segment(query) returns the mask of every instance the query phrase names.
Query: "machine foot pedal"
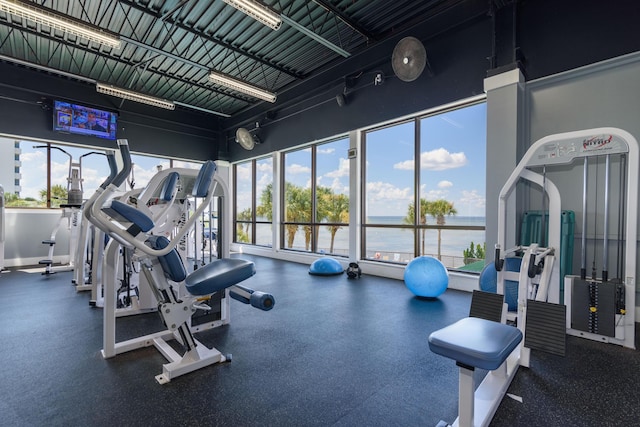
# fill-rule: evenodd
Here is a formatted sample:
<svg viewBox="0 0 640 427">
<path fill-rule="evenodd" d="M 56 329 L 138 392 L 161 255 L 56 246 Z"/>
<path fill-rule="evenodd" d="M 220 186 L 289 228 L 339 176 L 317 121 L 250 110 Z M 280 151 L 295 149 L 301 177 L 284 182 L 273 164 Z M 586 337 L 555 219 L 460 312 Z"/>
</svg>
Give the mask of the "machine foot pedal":
<svg viewBox="0 0 640 427">
<path fill-rule="evenodd" d="M 566 306 L 564 305 L 538 301 L 527 300 L 527 321 L 525 327 L 525 341 L 524 345 L 529 348 L 542 351 L 561 356 L 565 356 L 566 342 Z"/>
</svg>

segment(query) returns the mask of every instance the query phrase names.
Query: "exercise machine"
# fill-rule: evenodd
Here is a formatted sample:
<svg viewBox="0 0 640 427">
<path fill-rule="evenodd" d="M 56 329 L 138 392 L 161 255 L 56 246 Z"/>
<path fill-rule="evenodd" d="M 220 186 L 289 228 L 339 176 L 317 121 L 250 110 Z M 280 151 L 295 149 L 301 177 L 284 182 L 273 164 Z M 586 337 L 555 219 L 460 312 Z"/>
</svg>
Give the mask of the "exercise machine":
<svg viewBox="0 0 640 427">
<path fill-rule="evenodd" d="M 72 155 L 60 147 L 50 146 L 34 146 L 34 148 L 40 148 L 55 149 L 60 151 L 69 157 L 69 163 L 67 181 L 67 198 L 66 203 L 62 203 L 60 207 L 62 210 L 61 215 L 50 235 L 49 239 L 41 241 L 48 246 L 48 254 L 46 259 L 39 261 L 39 265 L 43 265 L 45 268 L 43 275 L 49 275 L 58 272 L 75 270 L 76 262 L 76 253 L 78 248 L 80 236 L 81 211 L 83 200 L 82 158 L 94 154 L 104 154 L 95 151 L 84 154 L 78 158 L 78 162 L 74 162 Z M 68 263 L 54 266 L 54 253 L 56 242 L 56 238 L 61 227 L 65 220 L 69 234 Z"/>
<path fill-rule="evenodd" d="M 613 128 L 597 128 L 551 135 L 534 142 L 512 173 L 500 192 L 498 215 L 498 236 L 494 262 L 498 273 L 497 288 L 498 303 L 503 306 L 503 315 L 497 320 L 466 318 L 431 334 L 428 345 L 433 352 L 455 360 L 460 369 L 459 390 L 459 417 L 453 426 L 488 426 L 519 366 L 529 367 L 531 349 L 542 350 L 563 356 L 567 333 L 634 348 L 634 325 L 637 224 L 638 146 L 634 137 L 624 130 Z M 611 156 L 621 156 L 627 173 L 621 173 L 621 200 L 626 189 L 626 202 L 619 221 L 619 229 L 624 231 L 624 266 L 620 266 L 622 280 L 608 284 L 608 259 L 604 257 L 602 278 L 596 278 L 595 268 L 591 279 L 586 279 L 586 256 L 582 256 L 581 279 L 559 277 L 559 264 L 555 258 L 560 252 L 561 226 L 561 199 L 559 190 L 546 176 L 547 168 L 570 164 L 579 159 L 584 160 L 584 171 L 582 252 L 586 251 L 587 169 L 590 157 L 605 157 L 606 166 L 610 164 Z M 548 245 L 519 246 L 503 251 L 507 246 L 507 201 L 518 183 L 523 180 L 542 188 L 543 202 L 548 198 Z M 608 311 L 614 313 L 615 336 L 602 337 L 596 332 L 574 331 L 571 312 L 577 309 L 576 298 L 581 301 L 581 309 L 591 314 L 586 323 L 592 325 L 598 322 L 599 303 L 609 303 Z M 517 311 L 510 320 L 515 326 L 506 325 L 507 315 L 504 300 L 504 285 L 507 280 L 518 281 Z M 519 272 L 504 272 L 504 255 L 512 253 L 523 255 Z M 490 371 L 476 390 L 473 378 L 474 368 L 482 368 Z M 609 165 L 605 168 L 605 224 L 608 224 Z M 603 254 L 608 252 L 608 226 L 605 225 Z M 603 301 L 597 301 L 604 294 L 611 296 Z M 542 169 L 542 174 L 531 168 Z"/>
<path fill-rule="evenodd" d="M 565 291 L 564 295 L 567 308 L 566 328 L 569 335 L 623 346 L 635 349 L 635 333 L 637 238 L 637 210 L 638 206 L 639 154 L 637 140 L 628 132 L 614 128 L 603 128 L 589 134 L 582 134 L 563 144 L 575 143 L 580 144 L 584 151 L 583 166 L 583 198 L 581 244 L 581 265 L 580 276 L 569 275 L 564 278 Z M 603 199 L 602 229 L 602 258 L 601 275 L 598 277 L 596 256 L 599 237 L 598 204 L 599 193 Z M 617 222 L 615 275 L 610 275 L 610 227 Z M 611 201 L 614 197 L 611 182 L 614 160 L 619 171 L 619 178 L 616 209 L 617 215 L 611 215 Z M 592 221 L 588 201 L 593 197 L 593 224 L 591 245 L 588 244 L 588 224 Z M 587 274 L 587 253 L 590 248 L 593 255 L 591 274 Z M 589 170 L 596 172 L 594 190 L 590 191 Z M 599 178 L 599 169 L 604 160 L 604 180 Z M 601 192 L 598 187 L 599 182 L 604 184 Z"/>
<path fill-rule="evenodd" d="M 275 302 L 273 296 L 241 286 L 240 282 L 256 274 L 253 262 L 240 259 L 218 259 L 188 275 L 175 246 L 194 224 L 213 196 L 217 182 L 214 178 L 216 167 L 214 162 L 209 161 L 204 164 L 190 183 L 182 182 L 182 189 L 202 201 L 194 213 L 171 237 L 150 234 L 156 225 L 153 219 L 146 214 L 144 204 L 134 206 L 112 198 L 126 177 L 131 166 L 127 140 L 117 140 L 123 160 L 123 168 L 116 173 L 114 179 L 107 179 L 85 205 L 88 219 L 112 238 L 106 249 L 103 264 L 104 301 L 103 357 L 108 358 L 143 347 L 154 346 L 170 362 L 163 365 L 163 372 L 155 377 L 159 383 L 164 384 L 179 376 L 216 363 L 230 361 L 230 357 L 213 348 L 209 348 L 195 339 L 191 325 L 191 316 L 198 310 L 209 310 L 207 303 L 217 297 L 227 301 L 231 298 L 265 311 L 272 309 Z M 113 261 L 115 252 L 121 244 L 133 251 L 132 257 L 140 263 L 142 271 L 158 302 L 158 311 L 167 330 L 116 343 L 115 326 L 117 268 Z M 218 325 L 229 324 L 229 311 L 224 304 Z M 169 344 L 174 340 L 181 348 L 181 353 Z M 181 287 L 186 291 L 183 295 L 178 295 Z"/>
</svg>

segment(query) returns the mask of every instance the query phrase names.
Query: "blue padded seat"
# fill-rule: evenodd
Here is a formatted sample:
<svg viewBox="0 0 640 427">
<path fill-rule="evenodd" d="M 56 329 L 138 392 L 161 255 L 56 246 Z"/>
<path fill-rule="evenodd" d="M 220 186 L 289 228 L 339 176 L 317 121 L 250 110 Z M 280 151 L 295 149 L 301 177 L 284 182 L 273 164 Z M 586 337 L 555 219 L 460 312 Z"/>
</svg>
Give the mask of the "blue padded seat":
<svg viewBox="0 0 640 427">
<path fill-rule="evenodd" d="M 437 354 L 456 360 L 459 364 L 489 370 L 495 370 L 501 365 L 522 340 L 522 332 L 515 327 L 496 322 L 474 317 L 468 317 L 460 320 L 444 328 L 433 332 L 428 338 L 430 350 Z"/>
<path fill-rule="evenodd" d="M 166 255 L 158 257 L 159 262 L 164 272 L 166 277 L 175 282 L 182 282 L 187 276 L 182 260 L 175 248 Z M 152 249 L 157 250 L 166 248 L 170 241 L 164 236 L 150 236 L 147 241 Z"/>
<path fill-rule="evenodd" d="M 188 276 L 185 281 L 187 291 L 191 294 L 197 296 L 211 294 L 229 287 L 249 278 L 255 274 L 255 266 L 253 262 L 241 259 L 218 259 L 198 269 Z"/>
<path fill-rule="evenodd" d="M 109 206 L 105 206 L 103 209 L 108 215 L 120 221 L 124 220 L 133 224 L 143 232 L 146 232 L 152 229 L 154 225 L 153 221 L 149 217 L 132 206 L 117 200 L 111 200 Z"/>
<path fill-rule="evenodd" d="M 207 196 L 207 192 L 213 178 L 215 174 L 217 167 L 214 161 L 209 160 L 202 165 L 196 178 L 192 192 L 192 196 L 203 198 Z"/>
<path fill-rule="evenodd" d="M 179 173 L 175 172 L 171 172 L 164 181 L 161 190 L 160 197 L 163 201 L 170 202 L 172 199 L 179 177 Z"/>
</svg>

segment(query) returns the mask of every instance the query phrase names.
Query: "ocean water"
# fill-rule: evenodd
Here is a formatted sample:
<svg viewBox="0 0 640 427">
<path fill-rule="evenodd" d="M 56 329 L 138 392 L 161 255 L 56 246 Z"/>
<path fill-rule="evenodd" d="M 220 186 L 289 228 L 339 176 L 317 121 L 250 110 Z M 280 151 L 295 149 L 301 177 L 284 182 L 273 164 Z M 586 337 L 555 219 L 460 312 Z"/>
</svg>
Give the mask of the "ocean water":
<svg viewBox="0 0 640 427">
<path fill-rule="evenodd" d="M 368 257 L 373 257 L 377 254 L 390 260 L 402 261 L 413 257 L 414 234 L 412 230 L 405 230 L 397 228 L 391 228 L 375 227 L 375 225 L 401 225 L 403 217 L 393 216 L 368 217 L 366 232 L 366 252 Z M 485 241 L 485 230 L 455 230 L 441 229 L 441 255 L 463 259 L 463 250 L 469 248 L 471 242 L 482 245 Z M 467 226 L 485 226 L 485 217 L 450 216 L 446 218 L 446 225 Z M 438 229 L 428 229 L 424 235 L 424 253 L 428 255 L 436 255 L 438 251 Z M 348 226 L 337 231 L 335 236 L 333 254 L 347 254 L 349 233 Z M 320 226 L 318 230 L 318 250 L 330 253 L 330 233 L 326 226 Z M 305 250 L 305 239 L 304 232 L 301 227 L 296 233 L 292 249 Z M 270 231 L 265 228 L 258 230 L 257 241 L 270 241 Z M 436 223 L 434 219 L 428 218 L 428 224 Z"/>
</svg>

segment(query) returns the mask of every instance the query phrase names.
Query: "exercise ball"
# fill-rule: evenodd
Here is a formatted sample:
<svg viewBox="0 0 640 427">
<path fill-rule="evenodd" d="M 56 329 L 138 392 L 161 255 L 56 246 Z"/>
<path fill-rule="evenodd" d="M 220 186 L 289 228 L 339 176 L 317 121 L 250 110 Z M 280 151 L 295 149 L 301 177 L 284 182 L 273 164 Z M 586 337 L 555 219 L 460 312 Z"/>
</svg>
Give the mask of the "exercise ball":
<svg viewBox="0 0 640 427">
<path fill-rule="evenodd" d="M 404 282 L 408 289 L 417 296 L 431 298 L 435 298 L 442 294 L 448 287 L 448 272 L 444 265 L 436 258 L 429 256 L 420 256 L 412 260 L 406 267 L 404 273 Z"/>
<path fill-rule="evenodd" d="M 485 266 L 480 275 L 479 282 L 480 290 L 495 293 L 497 292 L 497 272 L 493 261 Z M 508 311 L 516 311 L 517 307 L 518 289 L 518 281 L 505 280 L 504 299 L 508 306 Z M 516 272 L 520 270 L 521 261 L 522 259 L 518 257 L 507 257 L 503 267 L 505 271 Z"/>
<path fill-rule="evenodd" d="M 342 274 L 344 271 L 342 265 L 338 261 L 333 258 L 329 257 L 324 257 L 316 260 L 311 264 L 309 270 L 309 274 L 314 275 L 326 276 Z"/>
</svg>

